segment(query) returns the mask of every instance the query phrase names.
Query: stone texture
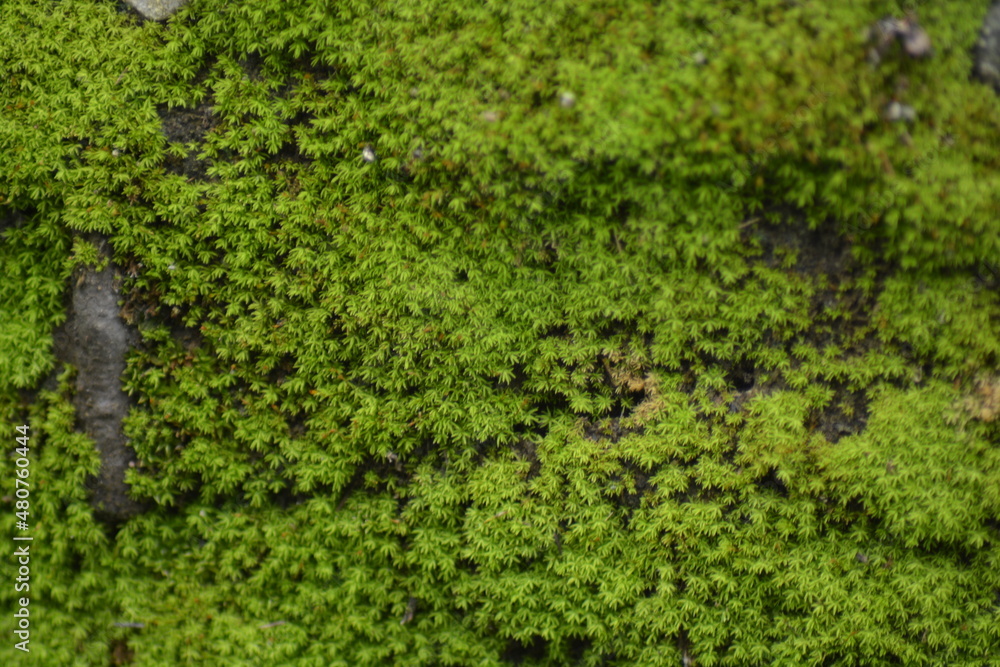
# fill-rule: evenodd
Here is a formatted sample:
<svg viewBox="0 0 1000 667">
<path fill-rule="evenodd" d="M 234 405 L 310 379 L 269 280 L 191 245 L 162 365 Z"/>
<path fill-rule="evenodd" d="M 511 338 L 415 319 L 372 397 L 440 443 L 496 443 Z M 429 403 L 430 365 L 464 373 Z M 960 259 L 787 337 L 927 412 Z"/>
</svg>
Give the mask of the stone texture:
<svg viewBox="0 0 1000 667">
<path fill-rule="evenodd" d="M 166 19 L 178 10 L 188 0 L 126 0 L 126 2 L 142 15 L 145 19 L 158 21 Z"/>
<path fill-rule="evenodd" d="M 985 17 L 976 49 L 974 71 L 976 76 L 985 83 L 991 85 L 996 91 L 1000 93 L 1000 2 L 993 4 Z"/>
<path fill-rule="evenodd" d="M 121 376 L 126 367 L 125 358 L 128 348 L 136 342 L 136 333 L 128 328 L 119 316 L 117 267 L 111 264 L 100 272 L 90 266 L 76 271 L 67 321 L 54 333 L 55 352 L 60 361 L 74 365 L 77 371 L 74 401 L 78 429 L 94 440 L 101 462 L 99 474 L 89 482 L 94 510 L 99 517 L 115 522 L 125 520 L 141 511 L 143 507 L 128 495 L 125 472 L 137 459 L 122 431 L 122 421 L 129 411 L 131 401 L 121 388 Z M 105 239 L 94 234 L 90 239 L 106 258 L 111 255 Z"/>
</svg>

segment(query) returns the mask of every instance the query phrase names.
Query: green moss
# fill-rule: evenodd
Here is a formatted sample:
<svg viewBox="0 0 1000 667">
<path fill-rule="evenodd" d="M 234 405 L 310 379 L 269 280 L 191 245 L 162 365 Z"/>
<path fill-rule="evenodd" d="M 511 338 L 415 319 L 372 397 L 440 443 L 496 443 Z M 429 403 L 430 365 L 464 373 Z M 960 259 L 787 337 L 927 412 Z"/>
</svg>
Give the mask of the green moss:
<svg viewBox="0 0 1000 667">
<path fill-rule="evenodd" d="M 996 97 L 969 79 L 971 46 L 987 2 L 920 8 L 937 54 L 917 62 L 890 53 L 877 69 L 866 63 L 863 32 L 889 4 L 692 3 L 666 8 L 612 1 L 539 3 L 191 2 L 166 24 L 136 23 L 108 2 L 22 2 L 0 7 L 0 204 L 23 217 L 3 228 L 0 256 L 11 280 L 0 283 L 0 413 L 5 424 L 29 422 L 33 437 L 33 656 L 42 664 L 104 664 L 127 644 L 135 664 L 676 665 L 687 655 L 701 665 L 992 664 L 1000 649 L 997 420 L 969 402 L 998 361 Z M 60 321 L 73 265 L 96 259 L 79 237 L 105 234 L 126 274 L 123 308 L 142 336 L 122 381 L 136 403 L 124 427 L 142 463 L 127 478 L 150 510 L 114 531 L 91 517 L 86 480 L 100 465 L 88 439 L 74 432 L 70 377 L 35 394 L 56 365 L 48 341 Z M 893 95 L 916 107 L 920 120 L 905 130 L 880 118 Z M 14 531 L 12 507 L 0 525 Z"/>
</svg>

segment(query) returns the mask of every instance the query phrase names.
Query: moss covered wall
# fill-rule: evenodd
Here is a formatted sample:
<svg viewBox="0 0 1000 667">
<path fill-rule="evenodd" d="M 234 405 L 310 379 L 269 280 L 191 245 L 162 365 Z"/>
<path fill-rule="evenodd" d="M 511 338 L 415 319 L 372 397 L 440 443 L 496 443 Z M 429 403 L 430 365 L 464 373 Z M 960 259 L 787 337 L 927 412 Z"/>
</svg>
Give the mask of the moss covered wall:
<svg viewBox="0 0 1000 667">
<path fill-rule="evenodd" d="M 997 96 L 971 78 L 971 48 L 987 4 L 962 0 L 918 7 L 936 53 L 920 60 L 891 49 L 875 68 L 866 59 L 868 25 L 899 8 L 890 2 L 505 2 L 190 2 L 167 23 L 141 23 L 109 2 L 11 0 L 0 5 L 0 262 L 0 418 L 13 456 L 15 423 L 32 426 L 32 635 L 30 655 L 0 644 L 4 663 L 167 665 L 773 665 L 996 664 L 1000 657 L 1000 236 Z M 51 335 L 63 321 L 74 269 L 96 261 L 86 235 L 104 235 L 123 274 L 122 317 L 141 335 L 122 380 L 135 405 L 124 427 L 139 460 L 127 480 L 146 512 L 119 525 L 95 518 L 90 485 L 101 464 L 94 443 L 76 427 L 74 367 L 55 363 Z M 14 534 L 13 458 L 7 460 L 0 534 Z M 916 122 L 888 122 L 882 112 L 893 99 L 916 109 Z M 21 595 L 2 584 L 3 610 Z"/>
</svg>

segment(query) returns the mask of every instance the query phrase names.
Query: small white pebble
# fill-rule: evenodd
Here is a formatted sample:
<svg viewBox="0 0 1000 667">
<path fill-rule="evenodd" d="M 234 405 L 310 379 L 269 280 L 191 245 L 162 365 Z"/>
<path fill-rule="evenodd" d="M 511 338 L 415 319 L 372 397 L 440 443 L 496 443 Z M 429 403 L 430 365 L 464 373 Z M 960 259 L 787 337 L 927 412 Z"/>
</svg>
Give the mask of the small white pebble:
<svg viewBox="0 0 1000 667">
<path fill-rule="evenodd" d="M 893 101 L 884 109 L 884 116 L 886 120 L 893 121 L 906 121 L 910 122 L 915 121 L 917 117 L 915 109 L 912 106 Z"/>
<path fill-rule="evenodd" d="M 905 19 L 901 24 L 900 34 L 902 35 L 903 39 L 904 48 L 908 55 L 914 58 L 923 58 L 931 56 L 933 52 L 929 36 L 919 25 L 915 19 Z"/>
<path fill-rule="evenodd" d="M 362 151 L 362 156 L 365 162 L 370 163 L 375 162 L 377 158 L 376 154 L 374 150 L 370 145 L 366 145 Z"/>
</svg>

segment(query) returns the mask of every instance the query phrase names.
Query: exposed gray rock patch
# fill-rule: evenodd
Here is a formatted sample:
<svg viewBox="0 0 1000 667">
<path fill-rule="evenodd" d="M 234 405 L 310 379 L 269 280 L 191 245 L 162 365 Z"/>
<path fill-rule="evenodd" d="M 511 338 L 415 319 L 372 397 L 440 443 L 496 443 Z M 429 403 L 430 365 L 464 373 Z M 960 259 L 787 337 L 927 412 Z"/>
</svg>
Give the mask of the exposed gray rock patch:
<svg viewBox="0 0 1000 667">
<path fill-rule="evenodd" d="M 140 512 L 143 506 L 129 497 L 124 472 L 137 460 L 122 431 L 122 421 L 128 413 L 131 402 L 120 386 L 128 347 L 136 343 L 137 334 L 128 328 L 119 316 L 119 279 L 117 267 L 110 263 L 101 272 L 90 266 L 76 270 L 67 320 L 55 335 L 55 356 L 77 368 L 74 402 L 79 429 L 94 440 L 101 459 L 101 468 L 96 478 L 91 481 L 92 503 L 99 516 L 114 521 L 122 521 Z M 88 239 L 98 247 L 103 258 L 111 256 L 106 241 L 97 235 Z"/>
<path fill-rule="evenodd" d="M 158 21 L 167 19 L 181 7 L 188 0 L 126 0 L 127 3 L 148 20 Z"/>
<path fill-rule="evenodd" d="M 994 3 L 986 15 L 980 34 L 980 38 L 976 48 L 975 57 L 974 73 L 979 79 L 993 87 L 1000 94 L 1000 3 Z"/>
</svg>

